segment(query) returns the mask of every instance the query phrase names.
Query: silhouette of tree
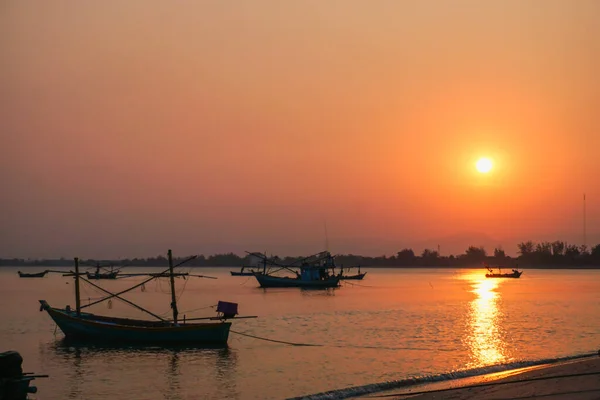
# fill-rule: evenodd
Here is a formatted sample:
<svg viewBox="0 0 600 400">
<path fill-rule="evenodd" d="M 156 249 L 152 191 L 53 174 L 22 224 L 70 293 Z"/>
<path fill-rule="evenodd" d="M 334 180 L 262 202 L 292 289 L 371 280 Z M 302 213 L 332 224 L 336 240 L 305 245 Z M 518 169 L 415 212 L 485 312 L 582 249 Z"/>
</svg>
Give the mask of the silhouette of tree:
<svg viewBox="0 0 600 400">
<path fill-rule="evenodd" d="M 426 249 L 418 257 L 411 248 L 404 248 L 393 256 L 388 257 L 384 255 L 376 257 L 363 256 L 350 254 L 337 256 L 336 261 L 338 266 L 364 266 L 381 267 L 408 266 L 464 267 L 477 261 L 482 261 L 488 258 L 484 247 L 470 246 L 465 253 L 457 257 L 451 255 L 442 257 L 436 250 Z M 576 265 L 589 265 L 600 266 L 600 243 L 588 249 L 586 246 L 571 245 L 559 240 L 552 242 L 542 242 L 537 244 L 531 241 L 523 242 L 517 245 L 521 259 L 527 262 L 527 266 L 539 265 L 543 267 L 557 268 L 561 265 L 567 266 Z M 188 266 L 213 267 L 217 266 L 230 267 L 238 267 L 249 262 L 247 254 L 241 257 L 233 253 L 206 256 L 201 255 L 187 264 Z M 73 262 L 72 258 L 48 259 L 21 259 L 17 258 L 7 259 L 0 258 L 0 266 L 44 266 L 69 267 Z M 98 261 L 103 264 L 124 265 L 128 267 L 142 266 L 153 266 L 164 267 L 169 264 L 163 254 L 156 257 L 137 258 L 115 261 L 108 260 Z M 282 264 L 290 264 L 302 260 L 305 256 L 294 257 L 290 256 L 281 257 L 272 255 L 272 259 Z M 498 262 L 510 262 L 511 257 L 506 255 L 502 247 L 496 247 L 494 251 L 494 259 Z M 173 259 L 175 264 L 188 258 L 187 256 Z M 81 260 L 82 264 L 95 264 L 94 260 Z"/>
<path fill-rule="evenodd" d="M 519 254 L 524 258 L 528 258 L 529 257 L 534 253 L 535 245 L 532 241 L 526 241 L 528 242 L 523 242 L 518 244 L 517 246 L 519 250 Z"/>
<path fill-rule="evenodd" d="M 421 255 L 421 260 L 423 265 L 429 266 L 437 264 L 439 260 L 439 254 L 437 251 L 429 249 L 424 249 Z"/>
<path fill-rule="evenodd" d="M 396 262 L 400 265 L 414 265 L 416 257 L 413 250 L 411 249 L 404 249 L 397 253 L 396 258 Z"/>
<path fill-rule="evenodd" d="M 554 241 L 551 245 L 552 250 L 552 254 L 556 257 L 559 257 L 564 255 L 566 244 L 565 246 L 565 242 L 556 240 L 558 241 Z"/>
<path fill-rule="evenodd" d="M 487 255 L 486 251 L 485 251 L 484 247 L 479 247 L 471 246 L 466 250 L 465 254 L 465 258 L 470 261 L 483 261 L 486 259 Z"/>
<path fill-rule="evenodd" d="M 579 247 L 576 245 L 567 245 L 566 247 L 565 254 L 565 258 L 566 256 L 569 260 L 573 260 L 578 257 L 581 253 Z"/>
<path fill-rule="evenodd" d="M 504 250 L 500 247 L 494 249 L 494 257 L 498 259 L 502 259 L 506 258 L 506 255 Z"/>
<path fill-rule="evenodd" d="M 552 244 L 548 242 L 541 242 L 536 245 L 536 249 L 535 252 L 538 257 L 548 257 L 552 255 Z"/>
<path fill-rule="evenodd" d="M 592 247 L 590 255 L 592 260 L 595 261 L 600 261 L 600 244 L 596 245 L 597 246 Z"/>
</svg>

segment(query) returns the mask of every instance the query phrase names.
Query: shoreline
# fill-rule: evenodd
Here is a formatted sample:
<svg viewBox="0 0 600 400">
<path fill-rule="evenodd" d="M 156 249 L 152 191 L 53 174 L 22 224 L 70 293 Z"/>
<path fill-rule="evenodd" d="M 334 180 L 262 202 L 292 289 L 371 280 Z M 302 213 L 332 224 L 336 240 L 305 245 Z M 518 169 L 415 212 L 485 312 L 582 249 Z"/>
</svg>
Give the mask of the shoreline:
<svg viewBox="0 0 600 400">
<path fill-rule="evenodd" d="M 396 269 L 435 269 L 460 270 L 464 269 L 471 270 L 484 270 L 482 266 L 469 265 L 471 266 L 360 266 L 361 269 L 387 269 L 391 270 Z M 600 265 L 574 266 L 569 266 L 563 265 L 557 266 L 519 265 L 517 269 L 522 270 L 600 270 Z M 44 267 L 67 268 L 73 268 L 70 264 L 61 265 L 49 264 L 37 264 L 31 265 L 0 265 L 0 268 L 40 268 Z M 185 268 L 223 268 L 240 270 L 241 265 L 226 266 L 212 265 L 214 266 L 204 265 L 190 265 Z M 127 265 L 126 268 L 163 268 L 163 265 Z M 93 268 L 93 266 L 86 266 L 86 268 Z M 115 267 L 119 267 L 117 264 L 115 261 Z M 355 269 L 356 267 L 348 267 Z"/>
<path fill-rule="evenodd" d="M 531 399 L 541 397 L 550 400 L 590 400 L 600 398 L 600 355 L 587 356 L 571 360 L 515 369 L 496 373 L 425 385 L 420 385 L 409 390 L 397 390 L 361 397 L 362 399 L 371 398 L 401 400 L 405 399 L 416 400 L 467 400 L 484 399 L 489 400 L 512 399 Z"/>
</svg>

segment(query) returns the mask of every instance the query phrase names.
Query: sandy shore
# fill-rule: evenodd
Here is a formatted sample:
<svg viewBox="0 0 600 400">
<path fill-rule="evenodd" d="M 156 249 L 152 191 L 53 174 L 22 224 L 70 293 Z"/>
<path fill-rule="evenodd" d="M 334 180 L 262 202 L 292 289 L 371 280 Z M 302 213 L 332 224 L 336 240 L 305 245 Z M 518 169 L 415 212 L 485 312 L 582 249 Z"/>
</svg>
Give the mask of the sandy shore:
<svg viewBox="0 0 600 400">
<path fill-rule="evenodd" d="M 457 387 L 447 391 L 417 395 L 406 395 L 387 397 L 392 399 L 429 400 L 468 400 L 533 399 L 556 400 L 600 400 L 600 357 L 594 357 L 557 364 L 553 364 L 504 373 L 502 378 L 494 380 L 487 379 L 477 382 L 469 382 L 470 386 L 480 383 L 518 382 L 515 383 L 473 388 Z M 560 375 L 582 374 L 580 373 L 598 373 L 594 375 L 560 378 Z M 542 377 L 555 378 L 529 382 L 519 382 L 523 380 Z M 407 392 L 398 390 L 398 394 Z M 418 388 L 413 391 L 420 391 Z"/>
</svg>

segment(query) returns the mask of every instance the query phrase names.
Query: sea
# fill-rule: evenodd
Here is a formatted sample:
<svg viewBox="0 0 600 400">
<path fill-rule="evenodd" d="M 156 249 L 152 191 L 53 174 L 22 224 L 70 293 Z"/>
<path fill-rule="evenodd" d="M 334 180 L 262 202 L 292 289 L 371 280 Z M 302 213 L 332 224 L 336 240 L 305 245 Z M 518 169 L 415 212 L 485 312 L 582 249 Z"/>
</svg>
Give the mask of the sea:
<svg viewBox="0 0 600 400">
<path fill-rule="evenodd" d="M 45 278 L 23 279 L 18 277 L 17 268 L 0 267 L 0 351 L 16 350 L 24 357 L 24 371 L 50 375 L 33 381 L 39 392 L 32 398 L 51 400 L 78 399 L 244 399 L 284 399 L 298 397 L 341 399 L 423 383 L 476 375 L 597 352 L 600 345 L 600 270 L 526 269 L 520 279 L 485 279 L 485 269 L 411 268 L 362 268 L 368 273 L 363 281 L 346 281 L 340 288 L 326 290 L 260 289 L 255 278 L 230 276 L 230 268 L 193 268 L 184 271 L 218 278 L 177 279 L 177 293 L 180 315 L 189 318 L 215 315 L 215 306 L 219 300 L 238 303 L 240 315 L 258 317 L 234 320 L 228 346 L 224 348 L 172 348 L 103 346 L 68 343 L 47 314 L 39 311 L 39 299 L 47 300 L 54 307 L 74 306 L 74 279 L 50 272 Z M 126 299 L 165 317 L 170 315 L 169 280 L 157 279 L 125 295 Z M 115 316 L 146 318 L 144 313 L 117 299 L 86 308 L 91 312 Z M 123 279 L 95 282 L 113 293 L 143 281 L 142 276 Z M 81 294 L 83 306 L 103 296 L 101 291 L 82 284 Z M 158 272 L 158 268 L 127 268 L 128 272 Z M 34 272 L 46 268 L 20 267 L 23 271 Z"/>
</svg>

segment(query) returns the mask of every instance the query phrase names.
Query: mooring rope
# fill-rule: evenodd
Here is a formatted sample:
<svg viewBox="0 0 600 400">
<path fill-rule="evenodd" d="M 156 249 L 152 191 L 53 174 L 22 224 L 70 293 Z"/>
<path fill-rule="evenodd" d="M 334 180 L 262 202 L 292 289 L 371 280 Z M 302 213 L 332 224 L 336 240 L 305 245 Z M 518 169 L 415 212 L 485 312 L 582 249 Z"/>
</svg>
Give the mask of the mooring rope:
<svg viewBox="0 0 600 400">
<path fill-rule="evenodd" d="M 298 343 L 278 340 L 261 337 L 241 332 L 233 331 L 235 330 L 231 330 L 229 331 L 239 335 L 248 337 L 260 340 L 268 341 L 270 342 L 286 344 L 294 346 L 318 347 L 322 347 L 325 345 L 319 344 L 314 344 Z"/>
<path fill-rule="evenodd" d="M 317 347 L 353 348 L 365 349 L 380 350 L 393 350 L 398 351 L 398 350 L 421 351 L 456 351 L 453 349 L 437 349 L 427 348 L 405 347 L 370 346 L 354 345 L 350 344 L 346 345 L 325 344 L 305 343 L 290 342 L 262 337 L 242 332 L 239 332 L 232 330 L 229 331 L 243 336 L 261 340 L 277 343 L 285 344 L 294 346 Z"/>
<path fill-rule="evenodd" d="M 364 285 L 352 282 L 350 282 L 346 280 L 343 281 L 344 284 L 348 284 L 354 286 L 362 287 L 366 287 L 371 288 L 376 286 L 367 285 Z"/>
</svg>

